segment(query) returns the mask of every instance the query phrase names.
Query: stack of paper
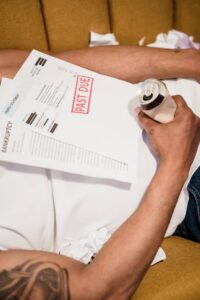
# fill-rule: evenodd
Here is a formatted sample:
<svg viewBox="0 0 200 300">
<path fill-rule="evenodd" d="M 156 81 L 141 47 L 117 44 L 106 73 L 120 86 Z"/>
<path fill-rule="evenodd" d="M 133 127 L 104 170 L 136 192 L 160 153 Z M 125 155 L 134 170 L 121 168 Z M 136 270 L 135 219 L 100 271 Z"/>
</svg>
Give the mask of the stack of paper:
<svg viewBox="0 0 200 300">
<path fill-rule="evenodd" d="M 138 86 L 102 75 L 74 65 L 34 50 L 25 62 L 13 80 L 2 79 L 0 94 L 0 109 L 1 113 L 0 124 L 0 160 L 59 170 L 77 174 L 106 178 L 128 182 L 134 182 L 137 169 L 137 161 L 138 141 L 140 129 L 128 108 L 130 102 L 136 94 Z"/>
</svg>

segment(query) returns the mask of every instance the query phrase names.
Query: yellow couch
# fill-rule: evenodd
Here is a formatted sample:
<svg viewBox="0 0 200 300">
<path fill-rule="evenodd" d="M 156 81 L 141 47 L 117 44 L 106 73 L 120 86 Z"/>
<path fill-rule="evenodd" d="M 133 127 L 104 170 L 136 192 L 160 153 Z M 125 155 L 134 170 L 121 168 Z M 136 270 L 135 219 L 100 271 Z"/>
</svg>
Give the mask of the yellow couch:
<svg viewBox="0 0 200 300">
<path fill-rule="evenodd" d="M 152 42 L 158 32 L 166 32 L 170 29 L 175 28 L 194 36 L 196 41 L 200 41 L 200 0 L 95 0 L 0 0 L 0 48 L 9 48 L 30 49 L 35 48 L 41 50 L 52 50 L 56 51 L 87 47 L 89 39 L 89 31 L 94 31 L 101 33 L 114 32 L 121 44 L 132 44 L 136 43 L 144 36 L 146 36 L 146 42 Z"/>
<path fill-rule="evenodd" d="M 114 32 L 118 40 L 121 44 L 133 44 L 138 43 L 139 39 L 146 35 L 146 42 L 152 42 L 158 32 L 166 32 L 170 29 L 175 28 L 194 36 L 196 41 L 200 41 L 200 0 L 106 0 L 0 0 L 0 48 L 30 49 L 34 48 L 40 50 L 51 50 L 56 51 L 87 47 L 89 40 L 89 32 L 94 31 L 100 33 Z M 196 243 L 176 237 L 172 237 L 164 241 L 163 247 L 167 255 L 167 260 L 150 268 L 137 292 L 132 299 L 137 300 L 200 300 L 200 245 Z"/>
</svg>

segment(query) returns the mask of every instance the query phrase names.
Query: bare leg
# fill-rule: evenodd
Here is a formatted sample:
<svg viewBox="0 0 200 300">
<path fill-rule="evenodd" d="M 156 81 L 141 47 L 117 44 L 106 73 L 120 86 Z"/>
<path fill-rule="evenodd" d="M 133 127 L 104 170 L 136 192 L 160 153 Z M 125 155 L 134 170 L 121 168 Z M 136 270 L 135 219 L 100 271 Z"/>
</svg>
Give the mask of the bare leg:
<svg viewBox="0 0 200 300">
<path fill-rule="evenodd" d="M 84 67 L 104 74 L 134 83 L 144 80 L 151 77 L 152 78 L 163 79 L 180 77 L 193 78 L 200 81 L 200 51 L 192 49 L 180 50 L 175 50 L 152 48 L 136 46 L 107 46 L 87 49 L 82 49 L 77 52 L 72 51 L 54 54 L 55 56 Z"/>
<path fill-rule="evenodd" d="M 4 75 L 4 77 L 13 78 L 16 73 L 25 60 L 28 56 L 30 52 L 21 50 L 1 50 L 0 53 L 0 80 Z"/>
<path fill-rule="evenodd" d="M 0 82 L 2 77 L 6 77 L 12 79 L 15 75 L 18 69 L 18 67 L 0 67 Z"/>
<path fill-rule="evenodd" d="M 132 83 L 144 80 L 151 77 L 161 79 L 181 77 L 186 77 L 193 78 L 200 81 L 200 51 L 192 49 L 182 50 L 172 50 L 153 48 L 134 46 L 107 46 L 103 47 L 100 47 L 66 51 L 67 52 L 53 53 L 49 52 L 49 54 L 62 59 L 97 72 L 132 82 Z M 30 52 L 21 50 L 0 50 L 0 77 L 5 76 L 12 78 L 21 65 L 25 60 Z"/>
</svg>

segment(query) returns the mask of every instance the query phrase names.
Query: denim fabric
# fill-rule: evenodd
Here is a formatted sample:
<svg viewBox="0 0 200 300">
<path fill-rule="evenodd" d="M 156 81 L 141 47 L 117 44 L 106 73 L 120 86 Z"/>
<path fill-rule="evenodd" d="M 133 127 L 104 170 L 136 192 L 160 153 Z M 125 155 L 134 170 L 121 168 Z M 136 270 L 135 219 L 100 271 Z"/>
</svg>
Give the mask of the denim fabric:
<svg viewBox="0 0 200 300">
<path fill-rule="evenodd" d="M 188 185 L 187 189 L 189 193 L 189 201 L 187 210 L 185 218 L 182 223 L 178 226 L 175 232 L 175 235 L 181 236 L 192 240 L 198 242 L 200 242 L 200 167 L 198 167 L 198 168 L 193 175 Z"/>
</svg>

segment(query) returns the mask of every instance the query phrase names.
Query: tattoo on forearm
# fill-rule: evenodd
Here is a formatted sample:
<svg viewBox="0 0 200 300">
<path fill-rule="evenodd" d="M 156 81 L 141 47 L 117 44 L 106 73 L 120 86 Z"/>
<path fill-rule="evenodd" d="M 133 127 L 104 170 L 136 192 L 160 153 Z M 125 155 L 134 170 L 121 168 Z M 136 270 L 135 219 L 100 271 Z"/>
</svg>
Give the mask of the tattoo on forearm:
<svg viewBox="0 0 200 300">
<path fill-rule="evenodd" d="M 68 273 L 67 269 L 62 268 L 58 265 L 54 263 L 50 262 L 46 262 L 32 261 L 32 260 L 9 270 L 4 270 L 0 271 L 0 300 L 12 300 L 16 299 L 23 300 L 34 300 L 32 299 L 43 300 L 70 300 L 70 296 L 68 278 Z"/>
</svg>

